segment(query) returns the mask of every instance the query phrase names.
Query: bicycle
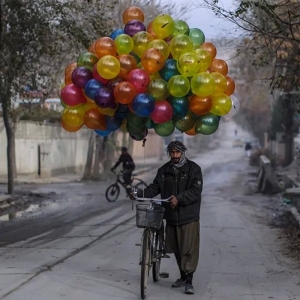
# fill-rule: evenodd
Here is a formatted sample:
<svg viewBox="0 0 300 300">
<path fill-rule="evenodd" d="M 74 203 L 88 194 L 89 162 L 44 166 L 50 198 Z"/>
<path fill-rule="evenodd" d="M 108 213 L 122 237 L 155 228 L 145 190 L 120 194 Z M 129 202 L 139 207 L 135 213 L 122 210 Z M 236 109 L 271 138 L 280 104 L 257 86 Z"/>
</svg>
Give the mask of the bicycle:
<svg viewBox="0 0 300 300">
<path fill-rule="evenodd" d="M 141 248 L 140 257 L 141 273 L 140 286 L 141 298 L 145 299 L 147 291 L 148 278 L 151 267 L 153 280 L 156 283 L 159 279 L 159 275 L 161 258 L 167 257 L 164 251 L 165 240 L 164 239 L 164 230 L 163 217 L 165 209 L 162 205 L 155 204 L 158 202 L 169 202 L 172 197 L 165 199 L 143 198 L 136 197 L 136 193 L 132 192 L 136 201 L 150 201 L 150 204 L 136 204 L 136 226 L 139 228 L 144 228 L 141 240 Z"/>
<path fill-rule="evenodd" d="M 107 189 L 105 194 L 107 201 L 112 202 L 116 201 L 118 199 L 120 192 L 120 184 L 126 191 L 126 185 L 124 181 L 120 179 L 123 177 L 123 172 L 116 173 L 114 172 L 117 176 L 116 182 L 110 185 Z M 147 184 L 141 179 L 137 177 L 136 178 L 137 174 L 133 173 L 131 178 L 132 182 L 131 184 L 134 189 L 145 189 L 147 186 Z"/>
</svg>

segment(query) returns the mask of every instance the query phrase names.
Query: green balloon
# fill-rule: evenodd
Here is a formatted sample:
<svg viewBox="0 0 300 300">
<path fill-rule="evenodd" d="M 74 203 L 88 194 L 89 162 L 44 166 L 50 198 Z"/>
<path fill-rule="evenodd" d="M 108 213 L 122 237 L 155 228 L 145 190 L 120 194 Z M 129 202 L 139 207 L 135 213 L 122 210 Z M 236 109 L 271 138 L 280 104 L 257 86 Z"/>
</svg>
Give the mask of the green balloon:
<svg viewBox="0 0 300 300">
<path fill-rule="evenodd" d="M 175 126 L 179 131 L 184 132 L 193 128 L 194 124 L 195 126 L 196 119 L 195 115 L 190 111 L 188 111 L 188 113 L 183 117 L 174 117 L 175 125 Z"/>
<path fill-rule="evenodd" d="M 154 122 L 149 118 L 145 126 L 147 127 L 145 128 L 152 129 L 154 128 Z"/>
<path fill-rule="evenodd" d="M 193 43 L 201 44 L 205 42 L 205 36 L 201 29 L 195 28 L 191 28 L 189 34 L 189 36 Z"/>
<path fill-rule="evenodd" d="M 133 127 L 141 127 L 145 126 L 148 120 L 148 117 L 141 117 L 135 114 L 130 111 L 129 110 L 126 117 L 127 121 L 127 125 L 128 124 Z"/>
<path fill-rule="evenodd" d="M 189 35 L 189 30 L 190 32 L 189 26 L 185 21 L 179 20 L 175 20 L 175 29 L 173 35 L 183 34 L 188 35 Z"/>
<path fill-rule="evenodd" d="M 169 95 L 168 84 L 166 80 L 158 78 L 160 79 L 155 79 L 151 80 L 148 86 L 148 94 L 152 95 L 153 96 L 155 100 L 165 100 Z"/>
<path fill-rule="evenodd" d="M 99 58 L 95 55 L 93 53 L 87 52 L 86 53 L 80 54 L 77 60 L 77 66 L 80 67 L 85 67 L 91 70 L 91 71 L 93 70 L 93 66 L 98 62 Z"/>
<path fill-rule="evenodd" d="M 164 137 L 169 136 L 173 133 L 175 129 L 175 125 L 173 121 L 171 120 L 168 121 L 164 123 L 158 124 L 155 123 L 154 125 L 154 129 L 157 135 Z"/>
<path fill-rule="evenodd" d="M 135 127 L 134 127 L 129 124 L 128 123 L 127 121 L 126 128 L 129 134 L 136 135 L 140 135 L 145 131 L 146 127 L 147 126 Z"/>
<path fill-rule="evenodd" d="M 207 114 L 197 118 L 195 125 L 195 131 L 204 135 L 210 135 L 212 134 L 218 129 L 219 125 L 219 117 L 215 115 L 211 114 Z"/>
</svg>

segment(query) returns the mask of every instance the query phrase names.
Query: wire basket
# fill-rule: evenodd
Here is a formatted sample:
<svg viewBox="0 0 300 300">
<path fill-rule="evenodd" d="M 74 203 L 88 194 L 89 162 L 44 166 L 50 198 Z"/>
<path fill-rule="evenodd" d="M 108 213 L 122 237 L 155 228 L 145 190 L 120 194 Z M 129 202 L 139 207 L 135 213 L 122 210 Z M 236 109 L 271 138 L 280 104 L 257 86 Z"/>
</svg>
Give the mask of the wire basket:
<svg viewBox="0 0 300 300">
<path fill-rule="evenodd" d="M 136 226 L 139 228 L 148 228 L 159 229 L 162 225 L 163 218 L 165 209 L 163 206 L 159 205 L 155 205 L 151 207 L 147 204 L 138 204 L 140 205 L 136 205 Z"/>
</svg>

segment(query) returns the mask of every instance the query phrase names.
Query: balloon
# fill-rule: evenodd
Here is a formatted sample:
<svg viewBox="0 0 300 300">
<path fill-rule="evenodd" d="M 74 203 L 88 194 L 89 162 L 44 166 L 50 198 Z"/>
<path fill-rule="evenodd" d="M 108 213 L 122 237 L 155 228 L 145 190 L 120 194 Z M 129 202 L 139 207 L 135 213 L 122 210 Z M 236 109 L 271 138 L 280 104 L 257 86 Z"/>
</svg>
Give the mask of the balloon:
<svg viewBox="0 0 300 300">
<path fill-rule="evenodd" d="M 155 79 L 151 80 L 148 86 L 147 92 L 156 100 L 164 100 L 169 96 L 169 92 L 167 84 L 167 82 L 163 79 L 158 78 L 160 79 Z"/>
<path fill-rule="evenodd" d="M 201 30 L 197 28 L 191 28 L 189 32 L 189 36 L 190 38 L 193 43 L 201 44 L 205 42 L 205 36 L 202 30 Z"/>
<path fill-rule="evenodd" d="M 136 135 L 129 134 L 132 139 L 136 141 L 140 141 L 144 140 L 148 133 L 148 129 L 146 128 L 144 132 L 142 134 Z"/>
<path fill-rule="evenodd" d="M 88 128 L 93 129 L 105 130 L 106 128 L 106 123 L 105 116 L 100 113 L 97 109 L 90 109 L 86 111 L 84 115 L 84 123 Z"/>
<path fill-rule="evenodd" d="M 147 49 L 154 48 L 159 50 L 164 56 L 165 60 L 169 57 L 170 51 L 169 46 L 164 40 L 158 39 L 157 39 L 150 41 L 148 44 Z"/>
<path fill-rule="evenodd" d="M 97 106 L 97 110 L 102 114 L 106 116 L 114 116 L 115 114 L 116 108 L 114 109 L 109 107 L 107 108 L 102 108 Z"/>
<path fill-rule="evenodd" d="M 119 117 L 120 118 L 125 119 L 129 108 L 128 109 L 128 105 L 120 104 L 119 104 L 117 109 L 115 113 L 115 115 Z"/>
<path fill-rule="evenodd" d="M 108 55 L 112 56 L 116 56 L 117 53 L 117 49 L 114 40 L 108 37 L 100 37 L 95 43 L 95 52 L 98 57 L 101 58 Z M 100 72 L 99 73 L 100 75 Z"/>
<path fill-rule="evenodd" d="M 72 84 L 72 75 L 73 71 L 77 68 L 77 63 L 74 62 L 70 64 L 65 68 L 65 82 L 64 80 L 65 85 Z"/>
<path fill-rule="evenodd" d="M 110 55 L 106 55 L 102 57 L 101 57 L 98 62 L 97 65 L 97 71 L 100 75 L 101 76 L 106 79 L 111 79 L 115 77 L 119 74 L 120 70 L 120 63 L 116 57 Z"/>
<path fill-rule="evenodd" d="M 126 79 L 129 72 L 134 69 L 137 68 L 137 64 L 136 60 L 132 55 L 128 54 L 122 54 L 124 55 L 120 55 L 117 57 L 120 63 L 120 72 L 119 76 L 120 76 L 125 79 Z"/>
<path fill-rule="evenodd" d="M 82 110 L 79 108 L 66 108 L 68 109 L 64 109 L 62 113 L 62 120 L 67 126 L 72 127 L 82 127 L 84 123 L 84 116 Z"/>
<path fill-rule="evenodd" d="M 145 126 L 146 126 L 146 128 L 150 129 L 154 128 L 154 122 L 150 119 L 148 119 L 148 120 Z"/>
<path fill-rule="evenodd" d="M 139 56 L 134 52 L 130 52 L 130 55 L 135 59 L 137 64 L 141 62 L 139 61 L 141 61 Z"/>
<path fill-rule="evenodd" d="M 153 21 L 152 21 L 148 24 L 147 28 L 147 32 L 150 33 L 153 38 L 156 39 L 158 38 L 153 30 L 153 26 L 151 25 L 153 25 Z"/>
<path fill-rule="evenodd" d="M 215 83 L 215 89 L 213 94 L 214 96 L 222 94 L 225 92 L 227 85 L 227 81 L 225 77 L 221 74 L 217 72 L 213 72 L 210 74 L 214 77 Z"/>
<path fill-rule="evenodd" d="M 188 113 L 183 117 L 174 117 L 175 126 L 179 131 L 184 132 L 190 130 L 195 124 L 196 119 L 194 114 L 192 112 L 188 111 Z"/>
<path fill-rule="evenodd" d="M 147 49 L 149 42 L 151 42 L 153 40 L 153 36 L 149 33 L 145 31 L 142 31 L 137 33 L 132 37 L 133 43 L 133 51 L 138 57 L 142 57 L 142 56 Z"/>
<path fill-rule="evenodd" d="M 139 93 L 134 99 L 132 104 L 132 108 L 134 112 L 135 113 L 139 116 L 143 117 L 147 117 L 153 112 L 155 104 L 155 100 L 154 99 L 151 95 L 144 93 Z"/>
<path fill-rule="evenodd" d="M 130 21 L 134 20 L 138 20 L 142 22 L 144 22 L 144 14 L 142 10 L 138 7 L 134 6 L 130 6 L 132 7 L 128 7 L 123 13 L 122 17 L 124 25 L 125 25 Z"/>
<path fill-rule="evenodd" d="M 147 117 L 141 117 L 137 115 L 129 110 L 127 113 L 127 123 L 132 126 L 135 127 L 143 127 L 147 123 L 148 119 Z"/>
<path fill-rule="evenodd" d="M 229 76 L 225 76 L 226 80 L 226 89 L 224 93 L 229 96 L 230 96 L 234 93 L 235 89 L 235 84 L 234 80 L 230 77 Z"/>
<path fill-rule="evenodd" d="M 159 73 L 160 72 L 155 72 L 157 73 L 150 74 L 150 81 L 157 79 L 162 79 Z"/>
<path fill-rule="evenodd" d="M 116 37 L 115 42 L 118 54 L 126 54 L 130 53 L 133 49 L 133 41 L 131 37 L 129 35 L 125 34 L 121 34 Z"/>
<path fill-rule="evenodd" d="M 104 87 L 103 87 L 96 92 L 94 98 L 95 102 L 99 107 L 103 108 L 107 108 L 111 106 L 114 102 L 114 99 L 113 92 L 111 89 Z"/>
<path fill-rule="evenodd" d="M 128 81 L 133 84 L 136 89 L 138 93 L 145 93 L 147 90 L 148 85 L 150 81 L 150 77 L 148 73 L 144 70 L 140 69 L 134 69 L 130 71 L 127 77 L 127 81 Z"/>
<path fill-rule="evenodd" d="M 124 28 L 124 33 L 132 37 L 133 36 L 137 33 L 142 31 L 146 31 L 146 27 L 145 27 L 144 23 L 138 20 L 132 20 L 127 23 L 126 24 Z"/>
<path fill-rule="evenodd" d="M 200 61 L 200 67 L 199 71 L 202 72 L 206 71 L 210 66 L 213 60 L 211 55 L 207 50 L 200 48 L 194 51 L 197 55 Z"/>
<path fill-rule="evenodd" d="M 167 100 L 170 104 L 172 107 L 173 111 L 173 115 L 178 116 L 184 117 L 187 114 L 189 106 L 189 99 L 186 97 L 176 97 L 170 96 Z"/>
<path fill-rule="evenodd" d="M 126 104 L 131 103 L 137 94 L 137 92 L 135 88 L 130 82 L 125 81 L 117 84 L 113 91 L 114 96 L 116 100 L 117 101 L 122 104 Z"/>
<path fill-rule="evenodd" d="M 107 87 L 113 91 L 116 86 L 120 83 L 126 81 L 122 78 L 120 77 L 116 77 L 112 79 L 108 82 Z"/>
<path fill-rule="evenodd" d="M 199 58 L 197 54 L 193 52 L 187 52 L 180 55 L 180 56 L 177 62 L 177 68 L 179 72 L 183 75 L 187 77 L 190 77 L 194 75 L 200 70 L 200 66 L 201 66 Z"/>
<path fill-rule="evenodd" d="M 174 33 L 175 27 L 175 23 L 171 16 L 170 16 L 166 14 L 161 14 L 154 18 L 152 22 L 152 28 L 155 34 L 158 38 L 163 39 L 169 36 Z"/>
<path fill-rule="evenodd" d="M 98 80 L 100 82 L 105 85 L 106 84 L 110 81 L 109 80 L 104 78 L 101 76 L 99 74 L 97 70 L 97 65 L 98 64 L 94 65 L 93 70 L 93 75 L 94 79 Z"/>
<path fill-rule="evenodd" d="M 191 96 L 189 104 L 189 110 L 195 114 L 196 115 L 203 115 L 208 114 L 212 106 L 212 99 L 209 97 L 200 97 L 196 95 L 192 95 L 194 96 Z"/>
<path fill-rule="evenodd" d="M 215 89 L 215 84 L 214 77 L 210 74 L 205 72 L 201 72 L 201 73 L 196 74 L 192 77 L 191 82 L 191 88 L 192 92 L 200 97 L 206 97 L 212 95 Z"/>
<path fill-rule="evenodd" d="M 173 133 L 175 129 L 175 125 L 172 119 L 168 121 L 160 124 L 154 124 L 154 129 L 157 135 L 164 137 L 169 136 Z"/>
<path fill-rule="evenodd" d="M 235 116 L 238 112 L 240 108 L 240 103 L 237 97 L 233 95 L 231 95 L 232 106 L 228 114 L 226 115 L 230 117 L 231 117 Z"/>
<path fill-rule="evenodd" d="M 175 76 L 176 75 L 180 75 L 180 74 L 177 68 L 177 64 L 176 60 L 172 59 L 167 59 L 163 67 L 159 72 L 160 76 L 166 81 L 169 81 L 171 77 Z"/>
<path fill-rule="evenodd" d="M 62 119 L 61 121 L 61 126 L 64 127 L 62 128 L 68 132 L 76 132 L 81 129 L 83 125 L 77 126 L 70 126 L 66 124 Z"/>
<path fill-rule="evenodd" d="M 210 111 L 212 113 L 215 115 L 220 116 L 225 115 L 229 113 L 232 107 L 232 100 L 226 94 L 222 94 L 217 96 L 212 96 L 212 107 Z"/>
<path fill-rule="evenodd" d="M 226 76 L 228 72 L 228 66 L 226 62 L 224 60 L 220 59 L 215 59 L 212 61 L 211 68 L 214 72 L 222 73 L 221 74 L 225 76 Z"/>
<path fill-rule="evenodd" d="M 115 40 L 117 36 L 121 35 L 119 34 L 124 34 L 124 30 L 122 29 L 117 29 L 113 31 L 110 36 L 111 39 Z"/>
<path fill-rule="evenodd" d="M 84 88 L 84 92 L 87 97 L 94 100 L 95 92 L 96 94 L 97 90 L 103 87 L 103 84 L 97 80 L 95 79 L 90 79 L 86 84 Z"/>
<path fill-rule="evenodd" d="M 126 126 L 126 128 L 129 134 L 135 135 L 139 135 L 143 134 L 144 130 L 145 132 L 146 127 L 145 125 L 141 127 L 134 127 L 127 123 Z"/>
<path fill-rule="evenodd" d="M 95 52 L 95 45 L 96 41 L 94 41 L 90 46 L 88 49 L 88 53 L 89 52 L 95 55 L 96 56 L 97 56 Z"/>
<path fill-rule="evenodd" d="M 93 74 L 91 70 L 85 67 L 78 67 L 73 71 L 72 76 L 72 81 L 75 86 L 81 89 L 83 89 L 88 81 L 93 78 Z"/>
<path fill-rule="evenodd" d="M 173 35 L 175 36 L 176 35 L 180 34 L 189 35 L 189 33 L 190 29 L 188 24 L 184 21 L 180 20 L 176 20 L 174 21 L 175 23 L 175 27 Z"/>
<path fill-rule="evenodd" d="M 185 76 L 181 75 L 176 75 L 172 77 L 171 78 L 168 82 L 168 88 L 171 95 L 175 97 L 182 97 L 188 94 L 188 93 L 190 89 L 190 83 L 188 79 Z"/>
<path fill-rule="evenodd" d="M 204 135 L 208 135 L 212 134 L 218 129 L 219 125 L 219 117 L 213 114 L 207 114 L 197 118 L 195 126 L 195 131 Z"/>
<path fill-rule="evenodd" d="M 114 131 L 120 128 L 122 124 L 122 119 L 116 116 L 106 116 L 106 129 L 110 131 Z"/>
<path fill-rule="evenodd" d="M 67 85 L 61 90 L 60 97 L 65 104 L 69 106 L 76 106 L 80 104 L 86 103 L 87 101 L 84 95 L 82 90 L 74 85 L 75 84 L 71 84 Z"/>
<path fill-rule="evenodd" d="M 179 56 L 187 52 L 192 52 L 193 50 L 193 43 L 187 35 L 180 34 L 178 35 L 177 35 L 171 40 L 170 45 L 170 49 L 173 59 L 178 60 Z"/>
<path fill-rule="evenodd" d="M 212 60 L 213 59 L 216 57 L 217 51 L 217 50 L 214 44 L 210 42 L 204 42 L 201 46 L 201 48 L 206 50 L 207 51 L 208 51 L 211 56 Z"/>
<path fill-rule="evenodd" d="M 165 60 L 165 58 L 162 52 L 159 50 L 155 48 L 151 48 L 147 50 L 146 50 L 141 59 L 141 63 L 143 67 L 148 73 L 152 74 L 157 72 L 163 68 Z"/>
<path fill-rule="evenodd" d="M 104 137 L 109 135 L 111 132 L 112 131 L 106 130 L 94 130 L 94 131 L 97 135 L 102 136 Z"/>
<path fill-rule="evenodd" d="M 126 129 L 127 123 L 126 119 L 123 119 L 123 121 L 121 127 L 119 129 L 123 132 L 128 132 L 127 127 Z"/>
<path fill-rule="evenodd" d="M 171 107 L 170 103 L 165 100 L 161 101 L 159 101 L 155 102 L 155 107 L 153 111 L 150 116 L 150 117 L 153 121 L 155 123 L 159 124 L 164 123 L 168 121 L 172 118 L 173 112 L 172 105 Z"/>
<path fill-rule="evenodd" d="M 80 54 L 77 60 L 77 66 L 80 67 L 85 67 L 91 70 L 93 70 L 93 66 L 97 63 L 99 59 L 95 54 L 89 52 L 85 52 L 87 53 Z"/>
<path fill-rule="evenodd" d="M 186 134 L 190 136 L 194 136 L 198 134 L 195 130 L 195 126 L 194 126 L 189 130 L 185 131 L 185 135 Z"/>
</svg>

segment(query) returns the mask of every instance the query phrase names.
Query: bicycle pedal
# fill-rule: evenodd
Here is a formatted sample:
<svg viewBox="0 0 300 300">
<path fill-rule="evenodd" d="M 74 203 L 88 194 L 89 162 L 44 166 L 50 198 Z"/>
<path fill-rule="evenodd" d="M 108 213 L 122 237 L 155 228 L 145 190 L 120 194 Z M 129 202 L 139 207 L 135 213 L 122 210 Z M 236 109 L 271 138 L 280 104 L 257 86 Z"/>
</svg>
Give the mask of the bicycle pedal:
<svg viewBox="0 0 300 300">
<path fill-rule="evenodd" d="M 165 272 L 162 272 L 158 275 L 162 278 L 169 278 L 169 273 Z"/>
</svg>

